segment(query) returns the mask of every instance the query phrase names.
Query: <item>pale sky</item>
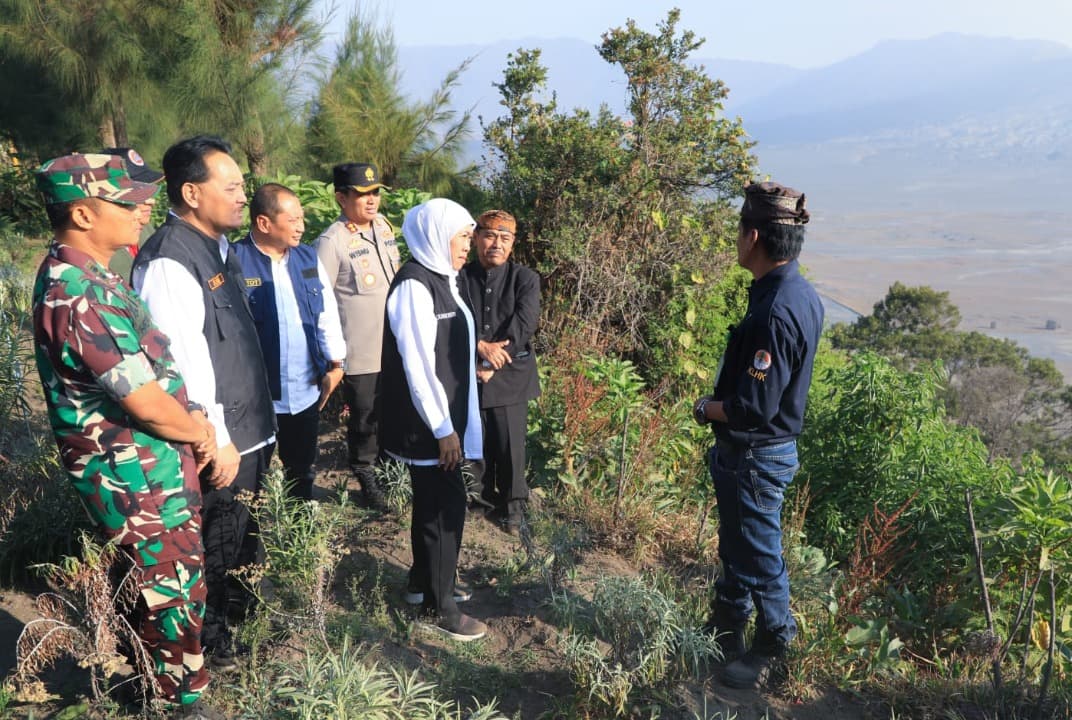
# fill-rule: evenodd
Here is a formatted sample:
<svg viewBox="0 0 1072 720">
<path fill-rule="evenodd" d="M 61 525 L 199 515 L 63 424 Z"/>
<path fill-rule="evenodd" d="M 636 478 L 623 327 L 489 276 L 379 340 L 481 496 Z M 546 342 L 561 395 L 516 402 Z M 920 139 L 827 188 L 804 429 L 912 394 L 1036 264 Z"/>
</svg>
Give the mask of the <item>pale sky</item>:
<svg viewBox="0 0 1072 720">
<path fill-rule="evenodd" d="M 484 44 L 504 39 L 575 38 L 598 44 L 601 33 L 632 18 L 644 29 L 652 32 L 671 7 L 679 7 L 683 13 L 679 25 L 707 39 L 697 56 L 775 62 L 804 68 L 822 66 L 865 51 L 883 39 L 915 39 L 951 32 L 988 36 L 1049 39 L 1072 47 L 1072 0 L 767 0 L 749 3 L 738 0 L 679 0 L 673 3 L 650 0 L 384 0 L 362 1 L 361 6 L 377 8 L 382 17 L 391 21 L 398 46 Z M 331 30 L 339 31 L 359 0 L 334 0 L 336 11 Z M 324 8 L 332 5 L 332 0 L 318 0 Z"/>
</svg>

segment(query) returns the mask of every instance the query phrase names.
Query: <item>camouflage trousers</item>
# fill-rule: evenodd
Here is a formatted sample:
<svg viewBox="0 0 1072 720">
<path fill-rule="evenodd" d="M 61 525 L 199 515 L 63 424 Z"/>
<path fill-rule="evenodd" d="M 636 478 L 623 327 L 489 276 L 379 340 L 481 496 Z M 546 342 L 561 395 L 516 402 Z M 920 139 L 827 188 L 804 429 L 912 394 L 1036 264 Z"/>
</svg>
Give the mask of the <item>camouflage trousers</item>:
<svg viewBox="0 0 1072 720">
<path fill-rule="evenodd" d="M 170 705 L 183 705 L 195 702 L 209 683 L 209 678 L 204 662 L 200 638 L 205 608 L 206 590 L 201 553 L 193 552 L 179 558 L 152 565 L 140 565 L 135 569 L 139 576 L 139 596 L 137 606 L 137 631 L 152 662 L 159 695 Z"/>
</svg>

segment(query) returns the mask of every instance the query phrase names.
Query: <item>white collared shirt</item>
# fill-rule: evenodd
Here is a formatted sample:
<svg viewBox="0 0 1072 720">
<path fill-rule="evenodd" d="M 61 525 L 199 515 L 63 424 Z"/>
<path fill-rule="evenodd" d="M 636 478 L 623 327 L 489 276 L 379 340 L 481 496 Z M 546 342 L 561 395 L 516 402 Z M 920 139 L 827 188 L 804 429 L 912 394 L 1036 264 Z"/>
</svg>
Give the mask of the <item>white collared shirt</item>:
<svg viewBox="0 0 1072 720">
<path fill-rule="evenodd" d="M 296 414 L 306 409 L 319 400 L 320 393 L 319 380 L 312 362 L 292 281 L 288 271 L 289 249 L 278 261 L 263 252 L 254 240 L 253 246 L 268 259 L 271 267 L 278 324 L 280 360 L 280 399 L 273 402 L 274 411 L 278 414 Z M 323 265 L 317 260 L 318 277 L 323 287 L 324 309 L 317 320 L 317 341 L 325 357 L 332 361 L 343 361 L 346 355 L 346 346 L 341 327 L 336 300 Z"/>
</svg>

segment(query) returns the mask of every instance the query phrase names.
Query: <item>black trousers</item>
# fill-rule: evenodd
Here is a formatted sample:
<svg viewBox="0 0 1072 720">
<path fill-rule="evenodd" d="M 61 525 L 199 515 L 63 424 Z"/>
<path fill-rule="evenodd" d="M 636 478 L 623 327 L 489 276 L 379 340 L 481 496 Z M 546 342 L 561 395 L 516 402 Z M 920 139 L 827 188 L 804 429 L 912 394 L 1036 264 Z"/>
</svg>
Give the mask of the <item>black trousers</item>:
<svg viewBox="0 0 1072 720">
<path fill-rule="evenodd" d="M 527 418 L 527 402 L 485 409 L 480 412 L 483 423 L 483 448 L 484 460 L 472 462 L 473 471 L 477 481 L 482 485 L 482 497 L 496 508 L 502 518 L 519 520 L 529 495 L 529 488 L 525 477 Z"/>
<path fill-rule="evenodd" d="M 423 466 L 409 465 L 413 494 L 413 506 L 411 526 L 411 539 L 414 561 L 410 573 L 410 588 L 424 593 L 423 609 L 450 620 L 461 615 L 454 600 L 454 584 L 466 513 L 466 492 L 460 468 L 449 472 L 435 466 Z"/>
<path fill-rule="evenodd" d="M 278 429 L 276 434 L 277 442 L 268 449 L 268 462 L 277 446 L 287 481 L 291 484 L 290 496 L 311 500 L 315 476 L 314 466 L 318 450 L 318 427 L 319 413 L 316 402 L 309 407 L 295 414 L 276 414 Z"/>
<path fill-rule="evenodd" d="M 378 389 L 379 373 L 356 375 L 345 375 L 343 383 L 344 402 L 349 406 L 349 415 L 347 423 L 347 436 L 349 465 L 355 472 L 372 467 L 378 459 L 379 449 L 377 434 L 378 428 L 378 420 L 375 410 L 375 402 Z"/>
<path fill-rule="evenodd" d="M 268 448 L 262 448 L 241 456 L 238 472 L 233 484 L 223 489 L 213 489 L 206 481 L 202 481 L 202 531 L 205 554 L 204 559 L 206 588 L 207 592 L 205 615 L 201 638 L 205 650 L 229 649 L 232 637 L 228 621 L 228 608 L 233 602 L 241 612 L 248 608 L 251 601 L 250 594 L 228 571 L 248 564 L 263 561 L 263 552 L 258 536 L 256 521 L 251 517 L 248 507 L 234 497 L 242 490 L 258 493 L 267 464 Z"/>
</svg>

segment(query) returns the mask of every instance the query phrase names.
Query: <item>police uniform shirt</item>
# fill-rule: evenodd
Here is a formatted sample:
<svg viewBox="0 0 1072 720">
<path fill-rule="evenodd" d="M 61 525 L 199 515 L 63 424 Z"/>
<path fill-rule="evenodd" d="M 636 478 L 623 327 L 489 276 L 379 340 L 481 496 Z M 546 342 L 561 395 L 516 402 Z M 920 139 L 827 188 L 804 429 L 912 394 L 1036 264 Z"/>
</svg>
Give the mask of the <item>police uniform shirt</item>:
<svg viewBox="0 0 1072 720">
<path fill-rule="evenodd" d="M 772 270 L 751 284 L 747 312 L 741 323 L 731 332 L 713 397 L 722 403 L 729 422 L 713 424 L 714 430 L 720 441 L 750 447 L 768 445 L 792 439 L 800 435 L 814 358 L 823 325 L 823 309 L 818 294 L 800 273 L 798 263 L 794 260 Z"/>
<path fill-rule="evenodd" d="M 385 308 L 388 289 L 401 263 L 398 249 L 390 223 L 381 215 L 377 215 L 368 231 L 360 231 L 355 223 L 341 217 L 324 231 L 316 242 L 317 253 L 334 290 L 347 349 L 345 367 L 346 375 L 379 373 Z"/>
</svg>

